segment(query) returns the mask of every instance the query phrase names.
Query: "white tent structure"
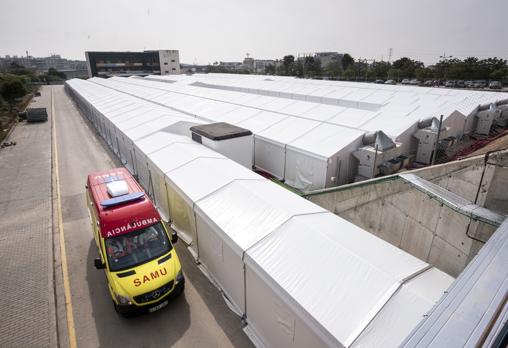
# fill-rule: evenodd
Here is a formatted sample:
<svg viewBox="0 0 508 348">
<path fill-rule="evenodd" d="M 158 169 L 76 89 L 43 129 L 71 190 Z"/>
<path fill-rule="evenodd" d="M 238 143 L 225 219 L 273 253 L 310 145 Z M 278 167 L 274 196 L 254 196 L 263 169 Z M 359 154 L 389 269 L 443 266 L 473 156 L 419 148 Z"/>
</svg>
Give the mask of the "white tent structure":
<svg viewBox="0 0 508 348">
<path fill-rule="evenodd" d="M 373 344 L 389 347 L 399 345 L 454 280 L 440 271 L 312 203 L 288 191 L 225 157 L 189 140 L 185 135 L 160 130 L 155 132 L 142 131 L 143 136 L 135 141 L 125 127 L 126 121 L 117 120 L 124 125 L 124 130 L 118 129 L 116 117 L 109 115 L 115 107 L 109 107 L 102 87 L 85 81 L 69 80 L 65 85 L 85 114 L 97 125 L 110 124 L 110 131 L 121 133 L 132 142 L 135 155 L 130 167 L 137 168 L 143 185 L 151 190 L 162 215 L 169 219 L 182 236 L 207 275 L 222 291 L 231 307 L 247 321 L 246 331 L 256 346 L 331 347 L 367 346 Z M 110 90 L 112 106 L 126 96 Z M 151 116 L 141 113 L 136 118 L 141 119 Z M 95 107 L 95 101 L 99 102 L 101 111 Z"/>
<path fill-rule="evenodd" d="M 447 136 L 459 137 L 473 129 L 475 111 L 479 105 L 506 98 L 505 94 L 499 93 L 402 86 L 393 86 L 333 81 L 303 80 L 285 77 L 248 76 L 216 74 L 199 74 L 191 76 L 152 76 L 148 79 L 115 77 L 107 80 L 93 77 L 90 81 L 169 109 L 199 118 L 204 122 L 226 122 L 251 130 L 254 134 L 254 166 L 303 191 L 310 191 L 352 182 L 358 164 L 351 154 L 361 145 L 358 140 L 362 134 L 381 130 L 400 144 L 400 150 L 404 155 L 415 154 L 418 142 L 414 135 L 417 131 L 419 120 L 444 115 L 444 128 Z M 316 135 L 319 131 L 329 134 L 347 135 L 344 139 L 329 142 L 322 148 L 312 141 L 304 141 Z"/>
<path fill-rule="evenodd" d="M 281 180 L 286 180 L 295 187 L 307 191 L 350 182 L 354 175 L 355 161 L 350 154 L 359 145 L 358 141 L 366 131 L 336 124 L 332 121 L 338 115 L 353 118 L 357 115 L 356 110 L 340 106 L 324 105 L 309 102 L 223 91 L 218 91 L 190 86 L 180 86 L 177 93 L 172 85 L 137 79 L 114 78 L 106 80 L 94 78 L 93 82 L 133 96 L 194 116 L 206 122 L 227 122 L 251 130 L 254 134 L 254 164 L 257 169 L 267 172 Z M 338 139 L 330 139 L 321 147 L 314 142 L 312 146 L 306 147 L 306 141 L 297 141 L 302 137 L 308 139 L 316 139 L 316 134 L 341 137 Z M 140 89 L 142 85 L 152 93 L 154 89 L 166 88 L 167 94 L 152 99 Z M 373 112 L 362 110 L 361 115 L 366 118 L 375 116 Z M 339 161 L 343 167 L 340 176 L 336 175 Z M 291 158 L 288 157 L 288 147 L 292 149 Z"/>
</svg>

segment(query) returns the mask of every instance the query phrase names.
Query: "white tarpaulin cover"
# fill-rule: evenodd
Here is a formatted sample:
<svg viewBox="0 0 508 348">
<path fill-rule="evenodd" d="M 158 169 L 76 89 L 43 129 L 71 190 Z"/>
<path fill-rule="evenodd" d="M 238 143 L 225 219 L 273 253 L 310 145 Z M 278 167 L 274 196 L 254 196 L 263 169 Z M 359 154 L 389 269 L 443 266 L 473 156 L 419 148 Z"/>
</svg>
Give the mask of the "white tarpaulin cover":
<svg viewBox="0 0 508 348">
<path fill-rule="evenodd" d="M 381 85 L 335 81 L 305 80 L 273 76 L 268 79 L 257 76 L 239 76 L 219 74 L 196 74 L 188 77 L 180 76 L 176 79 L 165 76 L 152 76 L 147 79 L 133 79 L 117 77 L 109 79 L 92 78 L 93 82 L 183 113 L 195 116 L 207 122 L 227 122 L 251 130 L 254 134 L 254 165 L 259 169 L 265 171 L 299 189 L 308 191 L 351 182 L 356 174 L 356 163 L 351 154 L 357 150 L 358 142 L 353 141 L 331 151 L 332 157 L 324 158 L 322 154 L 330 151 L 315 144 L 311 148 L 294 140 L 313 131 L 317 124 L 326 127 L 340 126 L 362 133 L 380 130 L 402 144 L 400 149 L 407 155 L 413 150 L 416 141 L 413 137 L 418 123 L 421 119 L 444 114 L 445 125 L 453 128 L 450 135 L 459 136 L 472 127 L 472 122 L 466 123 L 466 119 L 478 105 L 505 98 L 503 94 L 471 91 L 446 90 L 435 88 Z M 300 161 L 288 160 L 286 150 L 289 145 L 299 153 Z M 331 172 L 338 170 L 337 155 L 341 151 L 340 175 Z M 331 141 L 325 147 L 331 146 Z"/>
<path fill-rule="evenodd" d="M 361 336 L 357 343 L 360 347 L 363 342 L 372 342 L 371 336 L 384 339 L 386 344 L 377 341 L 376 346 L 395 346 L 405 338 L 421 319 L 422 307 L 430 308 L 442 295 L 441 291 L 433 291 L 427 287 L 447 288 L 453 279 L 442 272 L 428 269 L 428 264 L 381 240 L 347 221 L 329 213 L 295 216 L 281 226 L 277 231 L 248 251 L 245 260 L 248 272 L 253 271 L 257 277 L 247 278 L 247 290 L 251 281 L 263 280 L 274 295 L 282 296 L 287 316 L 300 316 L 310 326 L 318 325 L 317 335 L 331 346 L 351 346 Z M 280 334 L 280 325 L 276 317 L 265 314 L 280 311 L 280 306 L 272 308 L 272 303 L 266 298 L 247 292 L 247 319 L 265 343 L 270 346 L 288 346 L 289 341 L 283 341 L 284 335 Z M 380 332 L 376 330 L 377 325 L 386 325 L 391 322 L 391 330 Z M 403 311 L 405 315 L 402 321 L 398 317 Z M 306 346 L 295 341 L 294 346 Z"/>
<path fill-rule="evenodd" d="M 274 347 L 282 346 L 305 347 L 370 345 L 373 341 L 378 346 L 397 346 L 437 300 L 452 281 L 451 277 L 339 217 L 267 180 L 233 161 L 198 144 L 184 140 L 185 136 L 161 129 L 135 140 L 116 128 L 115 118 L 108 116 L 107 100 L 98 97 L 108 92 L 116 104 L 119 93 L 85 81 L 69 80 L 66 86 L 80 107 L 96 126 L 110 120 L 111 131 L 121 133 L 132 146 L 136 164 L 130 163 L 134 167 L 146 167 L 145 184 L 152 193 L 162 215 L 169 219 L 177 230 L 184 233 L 194 255 L 212 280 L 218 285 L 237 312 L 244 315 L 248 325 L 246 330 L 255 344 Z M 94 99 L 100 101 L 104 113 L 95 108 Z M 139 114 L 138 118 L 142 119 L 147 115 Z"/>
</svg>

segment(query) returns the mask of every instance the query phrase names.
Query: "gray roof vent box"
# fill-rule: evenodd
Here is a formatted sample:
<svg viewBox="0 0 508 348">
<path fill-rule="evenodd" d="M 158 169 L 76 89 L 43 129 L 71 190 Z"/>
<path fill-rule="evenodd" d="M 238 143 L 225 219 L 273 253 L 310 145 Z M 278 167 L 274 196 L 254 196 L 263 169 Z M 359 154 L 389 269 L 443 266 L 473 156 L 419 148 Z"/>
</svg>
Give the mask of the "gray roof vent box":
<svg viewBox="0 0 508 348">
<path fill-rule="evenodd" d="M 363 138 L 363 144 L 366 145 L 370 145 L 374 147 L 378 146 L 377 147 L 379 151 L 385 151 L 393 148 L 397 146 L 396 145 L 394 141 L 383 132 L 382 131 L 378 131 L 376 132 L 370 133 L 366 133 Z"/>
<path fill-rule="evenodd" d="M 434 117 L 431 124 L 430 129 L 435 132 L 438 132 L 439 130 L 440 123 L 438 119 Z"/>
<path fill-rule="evenodd" d="M 191 132 L 214 141 L 217 141 L 253 135 L 251 131 L 240 127 L 235 126 L 231 124 L 223 122 L 215 123 L 194 126 L 190 128 Z"/>
<path fill-rule="evenodd" d="M 253 137 L 251 131 L 243 128 L 232 125 L 228 123 L 220 122 L 222 123 L 216 123 L 192 126 L 190 130 L 192 134 L 192 140 L 209 148 L 233 160 L 247 168 L 252 170 L 253 152 Z"/>
</svg>

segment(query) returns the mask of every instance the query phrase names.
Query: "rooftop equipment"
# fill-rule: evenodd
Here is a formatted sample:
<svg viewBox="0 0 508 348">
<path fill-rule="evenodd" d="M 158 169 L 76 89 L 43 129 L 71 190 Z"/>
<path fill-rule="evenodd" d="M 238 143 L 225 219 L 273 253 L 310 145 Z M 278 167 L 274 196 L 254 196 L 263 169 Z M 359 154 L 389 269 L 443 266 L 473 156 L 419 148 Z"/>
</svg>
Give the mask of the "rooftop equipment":
<svg viewBox="0 0 508 348">
<path fill-rule="evenodd" d="M 495 102 L 487 105 L 482 105 L 478 108 L 478 112 L 476 113 L 477 123 L 475 133 L 481 135 L 489 135 L 492 126 L 495 120 L 501 117 L 501 110 L 497 108 Z"/>
<path fill-rule="evenodd" d="M 192 133 L 192 139 L 196 142 L 201 144 L 231 159 L 249 169 L 251 169 L 253 164 L 252 156 L 253 152 L 253 137 L 251 131 L 225 122 L 218 122 L 209 124 L 193 126 L 190 129 Z"/>
<path fill-rule="evenodd" d="M 440 130 L 439 120 L 434 117 L 430 117 L 432 118 L 425 119 L 419 122 L 417 131 L 414 135 L 418 140 L 418 144 L 416 158 L 416 162 L 428 165 L 432 163 L 433 152 L 435 151 L 438 140 L 438 136 L 440 141 L 445 138 L 449 127 L 443 127 L 442 126 Z"/>
<path fill-rule="evenodd" d="M 390 161 L 400 156 L 401 154 L 400 143 L 395 142 L 382 131 L 378 131 L 376 132 L 366 133 L 363 137 L 362 142 L 364 146 L 360 147 L 357 151 L 353 152 L 353 156 L 359 160 L 357 176 L 354 181 L 360 181 L 372 178 L 380 174 L 382 169 L 384 172 L 393 170 L 392 165 Z"/>
<path fill-rule="evenodd" d="M 129 189 L 127 184 L 126 181 L 122 180 L 118 180 L 116 181 L 108 182 L 106 185 L 108 194 L 112 197 L 116 197 L 127 194 L 129 193 Z"/>
</svg>

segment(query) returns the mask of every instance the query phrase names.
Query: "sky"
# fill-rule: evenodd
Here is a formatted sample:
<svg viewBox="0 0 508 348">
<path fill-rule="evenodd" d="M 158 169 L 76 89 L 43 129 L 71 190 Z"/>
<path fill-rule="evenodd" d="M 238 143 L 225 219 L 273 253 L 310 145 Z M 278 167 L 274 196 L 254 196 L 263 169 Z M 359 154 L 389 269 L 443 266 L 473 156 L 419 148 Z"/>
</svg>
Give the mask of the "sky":
<svg viewBox="0 0 508 348">
<path fill-rule="evenodd" d="M 435 63 L 443 55 L 461 58 L 475 56 L 483 58 L 496 56 L 508 59 L 508 24 L 508 0 L 282 0 L 180 0 L 149 0 L 143 1 L 121 0 L 0 0 L 0 55 L 25 55 L 27 50 L 31 56 L 47 56 L 52 53 L 71 59 L 85 59 L 84 51 L 103 50 L 127 50 L 178 49 L 181 63 L 209 64 L 218 61 L 242 61 L 248 54 L 255 59 L 276 59 L 288 54 L 299 55 L 323 51 L 347 52 L 356 57 L 387 61 L 392 47 L 392 60 L 405 56 L 420 60 L 427 64 Z"/>
</svg>

